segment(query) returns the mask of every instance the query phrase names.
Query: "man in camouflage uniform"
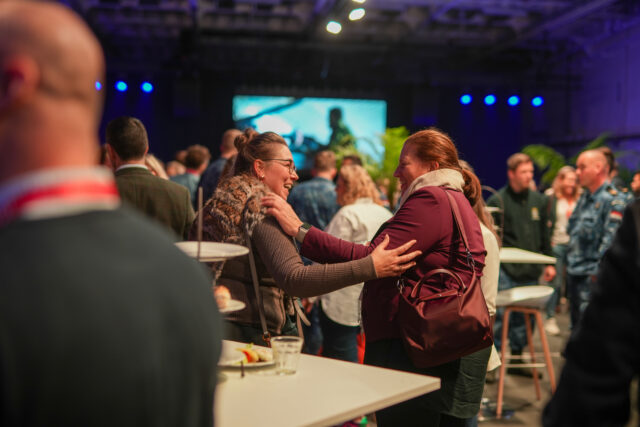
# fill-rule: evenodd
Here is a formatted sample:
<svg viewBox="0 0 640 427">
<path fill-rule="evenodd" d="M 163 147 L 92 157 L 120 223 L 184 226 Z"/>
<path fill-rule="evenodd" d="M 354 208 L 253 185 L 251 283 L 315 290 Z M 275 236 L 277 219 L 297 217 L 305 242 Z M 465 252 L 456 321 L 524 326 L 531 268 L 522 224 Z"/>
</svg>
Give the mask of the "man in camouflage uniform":
<svg viewBox="0 0 640 427">
<path fill-rule="evenodd" d="M 576 170 L 580 184 L 585 190 L 579 200 L 570 218 L 567 231 L 570 237 L 567 255 L 567 282 L 570 305 L 571 326 L 573 330 L 578 326 L 581 316 L 589 301 L 592 288 L 601 259 L 610 245 L 616 230 L 621 223 L 624 209 L 632 197 L 629 193 L 620 191 L 608 180 L 609 170 L 606 158 L 602 152 L 597 150 L 589 150 L 582 153 L 578 158 Z"/>
</svg>

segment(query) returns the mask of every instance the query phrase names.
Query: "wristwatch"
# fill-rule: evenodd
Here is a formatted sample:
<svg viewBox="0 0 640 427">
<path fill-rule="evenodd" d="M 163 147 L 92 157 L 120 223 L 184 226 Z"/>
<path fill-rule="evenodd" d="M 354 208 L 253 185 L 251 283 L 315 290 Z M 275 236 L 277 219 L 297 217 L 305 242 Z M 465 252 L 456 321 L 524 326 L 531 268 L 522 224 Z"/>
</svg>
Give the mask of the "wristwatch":
<svg viewBox="0 0 640 427">
<path fill-rule="evenodd" d="M 302 243 L 307 233 L 310 229 L 312 227 L 310 224 L 306 223 L 302 223 L 299 228 L 295 238 L 299 243 Z"/>
</svg>

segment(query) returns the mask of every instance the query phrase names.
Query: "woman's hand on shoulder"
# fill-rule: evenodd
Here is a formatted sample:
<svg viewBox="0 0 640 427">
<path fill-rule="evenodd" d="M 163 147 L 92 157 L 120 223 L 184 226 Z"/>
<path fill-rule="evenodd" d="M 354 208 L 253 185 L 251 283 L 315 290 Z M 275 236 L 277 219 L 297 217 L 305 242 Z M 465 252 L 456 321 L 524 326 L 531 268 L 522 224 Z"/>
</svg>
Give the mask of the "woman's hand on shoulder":
<svg viewBox="0 0 640 427">
<path fill-rule="evenodd" d="M 377 278 L 398 276 L 416 264 L 414 258 L 421 254 L 421 251 L 417 250 L 409 253 L 405 253 L 416 243 L 416 240 L 409 241 L 394 249 L 386 250 L 389 243 L 389 236 L 386 234 L 383 240 L 371 254 Z"/>
<path fill-rule="evenodd" d="M 300 227 L 303 223 L 298 217 L 291 206 L 284 199 L 277 195 L 273 194 L 268 194 L 262 198 L 261 205 L 267 208 L 267 214 L 274 216 L 286 234 L 292 237 L 296 236 Z"/>
</svg>

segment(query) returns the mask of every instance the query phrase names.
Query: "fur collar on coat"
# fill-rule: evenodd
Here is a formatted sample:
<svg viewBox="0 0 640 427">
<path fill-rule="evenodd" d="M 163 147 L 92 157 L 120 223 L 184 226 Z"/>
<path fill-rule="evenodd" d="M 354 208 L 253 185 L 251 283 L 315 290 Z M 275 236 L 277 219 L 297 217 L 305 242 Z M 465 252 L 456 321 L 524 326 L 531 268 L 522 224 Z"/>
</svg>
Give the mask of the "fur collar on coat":
<svg viewBox="0 0 640 427">
<path fill-rule="evenodd" d="M 213 195 L 198 214 L 203 214 L 203 241 L 209 241 L 239 244 L 248 247 L 244 233 L 245 226 L 251 237 L 254 227 L 266 217 L 266 208 L 261 207 L 261 198 L 270 192 L 268 188 L 255 177 L 247 175 L 239 175 L 221 181 Z M 197 215 L 189 235 L 191 240 L 197 240 Z M 212 269 L 217 279 L 220 275 L 224 263 L 214 263 Z"/>
</svg>

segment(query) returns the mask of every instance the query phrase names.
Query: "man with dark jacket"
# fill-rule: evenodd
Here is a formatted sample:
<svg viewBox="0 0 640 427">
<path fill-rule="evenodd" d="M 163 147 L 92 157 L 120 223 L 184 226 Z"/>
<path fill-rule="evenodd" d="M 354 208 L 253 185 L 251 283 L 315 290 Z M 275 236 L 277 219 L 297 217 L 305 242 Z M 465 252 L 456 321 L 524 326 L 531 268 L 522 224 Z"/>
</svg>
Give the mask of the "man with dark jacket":
<svg viewBox="0 0 640 427">
<path fill-rule="evenodd" d="M 177 238 L 186 239 L 195 215 L 191 203 L 191 197 L 187 188 L 179 184 L 154 176 L 145 165 L 145 156 L 149 148 L 147 133 L 145 128 L 141 121 L 136 118 L 123 116 L 110 121 L 106 129 L 106 138 L 107 148 L 115 173 L 117 188 L 123 200 L 172 231 Z"/>
<path fill-rule="evenodd" d="M 636 201 L 624 213 L 622 222 L 609 249 L 604 254 L 597 277 L 592 287 L 591 301 L 584 311 L 580 326 L 572 335 L 566 347 L 566 360 L 557 389 L 543 413 L 543 423 L 544 427 L 589 426 L 623 426 L 628 424 L 630 405 L 630 392 L 632 379 L 640 374 L 640 296 L 640 203 Z"/>
<path fill-rule="evenodd" d="M 220 317 L 210 289 L 210 279 L 200 266 L 177 249 L 165 231 L 135 211 L 122 206 L 111 172 L 95 164 L 99 146 L 97 132 L 102 103 L 101 92 L 95 91 L 95 82 L 104 79 L 104 61 L 99 42 L 80 18 L 56 2 L 1 1 L 0 10 L 0 228 L 0 426 L 173 426 L 206 427 L 213 425 L 213 403 L 221 333 Z"/>
<path fill-rule="evenodd" d="M 493 195 L 486 204 L 502 209 L 502 215 L 496 214 L 496 223 L 503 227 L 503 247 L 514 247 L 551 256 L 550 234 L 547 223 L 548 202 L 545 196 L 529 188 L 532 182 L 534 169 L 532 159 L 524 153 L 516 153 L 509 157 L 507 164 L 508 185 L 499 190 L 498 195 Z M 555 268 L 552 264 L 545 267 L 535 264 L 503 264 L 500 269 L 499 280 L 499 291 L 521 286 L 537 285 L 541 274 L 547 282 L 555 277 Z M 509 326 L 509 340 L 512 355 L 521 355 L 526 343 L 526 328 L 523 314 L 514 312 L 510 317 Z M 496 347 L 500 348 L 503 309 L 498 309 L 494 326 L 494 340 Z M 521 373 L 526 371 L 511 369 L 511 373 Z"/>
</svg>

